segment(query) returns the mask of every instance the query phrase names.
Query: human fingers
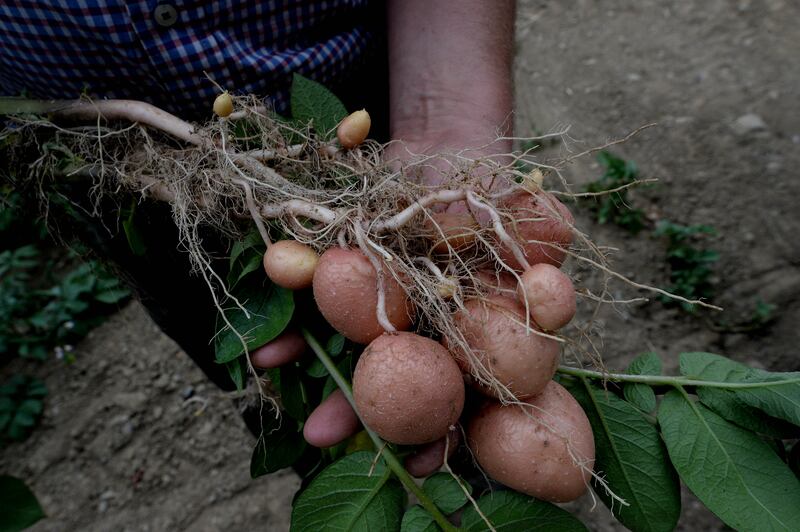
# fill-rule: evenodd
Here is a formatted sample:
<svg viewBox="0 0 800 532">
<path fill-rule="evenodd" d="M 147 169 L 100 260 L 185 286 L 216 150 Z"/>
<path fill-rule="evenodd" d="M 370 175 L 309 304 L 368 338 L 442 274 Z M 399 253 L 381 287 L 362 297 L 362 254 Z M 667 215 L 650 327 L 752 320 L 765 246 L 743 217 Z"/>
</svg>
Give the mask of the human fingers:
<svg viewBox="0 0 800 532">
<path fill-rule="evenodd" d="M 289 330 L 270 342 L 254 350 L 250 354 L 251 363 L 257 368 L 264 369 L 274 368 L 298 360 L 307 349 L 307 344 L 298 330 Z"/>
<path fill-rule="evenodd" d="M 309 444 L 316 447 L 330 447 L 339 443 L 359 431 L 360 424 L 355 412 L 347 400 L 342 391 L 337 389 L 328 396 L 311 414 L 306 421 L 303 431 L 304 437 Z"/>
</svg>

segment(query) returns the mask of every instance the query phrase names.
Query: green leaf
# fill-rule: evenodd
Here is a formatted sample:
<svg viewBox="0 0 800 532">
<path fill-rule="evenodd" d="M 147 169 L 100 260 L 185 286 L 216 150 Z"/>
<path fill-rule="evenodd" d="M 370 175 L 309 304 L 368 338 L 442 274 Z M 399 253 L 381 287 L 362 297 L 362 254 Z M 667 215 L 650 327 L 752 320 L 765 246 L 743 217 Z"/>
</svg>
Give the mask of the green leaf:
<svg viewBox="0 0 800 532">
<path fill-rule="evenodd" d="M 643 411 L 648 413 L 653 412 L 656 408 L 656 397 L 654 392 L 651 387 L 646 384 L 638 383 L 626 383 L 623 389 L 625 399 Z M 662 368 L 661 361 L 657 354 L 652 352 L 648 352 L 641 355 L 632 361 L 627 370 L 627 373 L 633 375 L 660 375 Z"/>
<path fill-rule="evenodd" d="M 698 387 L 696 391 L 698 397 L 703 404 L 725 419 L 746 429 L 775 438 L 782 439 L 796 438 L 800 432 L 799 428 L 783 420 L 771 417 L 741 401 L 733 391 L 723 389 Z"/>
<path fill-rule="evenodd" d="M 241 241 L 234 242 L 231 251 L 229 261 L 229 272 L 227 278 L 228 289 L 232 289 L 248 274 L 260 268 L 263 262 L 264 248 L 264 243 L 259 232 L 253 228 Z"/>
<path fill-rule="evenodd" d="M 480 498 L 477 502 L 479 508 L 498 532 L 540 531 L 551 532 L 570 532 L 587 531 L 586 527 L 577 519 L 569 513 L 552 504 L 534 499 L 513 491 L 495 491 Z M 467 505 L 462 517 L 461 529 L 467 532 L 482 532 L 487 530 L 486 523 L 472 505 Z"/>
<path fill-rule="evenodd" d="M 0 498 L 3 508 L 0 512 L 0 532 L 16 532 L 26 529 L 44 517 L 45 515 L 35 496 L 22 480 L 3 474 L 0 478 Z"/>
<path fill-rule="evenodd" d="M 295 364 L 288 364 L 280 367 L 280 380 L 281 390 L 280 395 L 281 403 L 284 409 L 292 418 L 302 421 L 306 419 L 305 403 L 302 389 L 303 385 L 300 379 L 300 372 Z"/>
<path fill-rule="evenodd" d="M 691 379 L 738 383 L 763 383 L 763 386 L 743 388 L 732 388 L 731 390 L 739 400 L 772 416 L 800 426 L 800 372 L 788 373 L 774 373 L 750 368 L 722 356 L 709 353 L 695 352 L 697 353 L 681 353 L 680 358 L 680 373 Z"/>
<path fill-rule="evenodd" d="M 296 532 L 311 532 L 365 530 L 399 531 L 406 498 L 405 492 L 381 459 L 376 461 L 373 452 L 357 452 L 338 460 L 321 472 L 299 496 L 294 502 L 291 519 L 291 531 Z"/>
<path fill-rule="evenodd" d="M 343 335 L 338 333 L 331 336 L 326 344 L 326 351 L 330 356 L 335 357 L 339 355 L 342 351 L 345 343 L 345 339 Z"/>
<path fill-rule="evenodd" d="M 800 482 L 766 442 L 757 436 L 728 422 L 700 404 L 692 401 L 676 390 L 666 394 L 659 408 L 658 419 L 670 457 L 680 476 L 692 492 L 713 512 L 728 525 L 739 530 L 795 530 L 800 520 Z"/>
<path fill-rule="evenodd" d="M 314 358 L 307 367 L 305 371 L 308 376 L 315 378 L 320 378 L 324 377 L 328 375 L 328 371 L 322 363 L 318 358 Z"/>
<path fill-rule="evenodd" d="M 280 426 L 262 434 L 257 441 L 251 456 L 250 470 L 251 478 L 256 478 L 263 475 L 272 473 L 284 468 L 292 466 L 302 455 L 306 451 L 307 444 L 303 438 L 301 433 L 293 428 L 294 422 L 289 423 L 284 419 Z"/>
<path fill-rule="evenodd" d="M 448 473 L 440 472 L 429 477 L 424 481 L 423 490 L 430 496 L 434 503 L 443 513 L 448 514 L 453 513 L 467 503 L 468 499 L 458 480 Z M 470 484 L 463 483 L 471 495 L 472 490 Z"/>
<path fill-rule="evenodd" d="M 123 208 L 122 214 L 125 215 L 127 210 L 127 216 L 122 222 L 123 229 L 131 252 L 136 256 L 143 256 L 146 252 L 146 247 L 142 233 L 135 224 L 135 215 L 137 203 L 135 198 L 131 198 L 130 206 L 126 209 Z"/>
<path fill-rule="evenodd" d="M 225 363 L 228 372 L 238 391 L 243 391 L 247 376 L 247 366 L 243 355 Z"/>
<path fill-rule="evenodd" d="M 582 379 L 569 385 L 568 389 L 580 403 L 589 418 L 594 436 L 596 452 L 595 471 L 602 475 L 612 491 L 627 502 L 627 507 L 612 499 L 606 490 L 597 481 L 593 481 L 594 490 L 622 524 L 630 529 L 640 531 L 672 531 L 681 513 L 680 488 L 675 470 L 670 465 L 666 451 L 657 431 L 635 407 L 613 394 Z"/>
<path fill-rule="evenodd" d="M 123 288 L 118 288 L 114 289 L 108 290 L 95 294 L 94 298 L 101 303 L 110 304 L 114 304 L 128 297 L 130 293 L 127 289 Z"/>
<path fill-rule="evenodd" d="M 235 307 L 225 312 L 232 325 L 246 341 L 248 350 L 257 348 L 276 338 L 285 328 L 291 319 L 294 309 L 293 292 L 273 284 L 262 285 L 258 283 L 247 283 L 236 290 L 234 294 L 250 314 L 249 318 L 240 308 Z M 244 352 L 241 341 L 234 331 L 226 327 L 216 338 L 216 362 L 223 363 L 231 361 Z"/>
<path fill-rule="evenodd" d="M 347 116 L 347 110 L 339 99 L 321 84 L 294 73 L 291 89 L 291 110 L 293 118 L 307 123 L 312 120 L 316 131 L 325 138 L 331 138 L 338 123 Z"/>
<path fill-rule="evenodd" d="M 413 505 L 403 516 L 400 532 L 437 532 L 441 530 L 432 517 L 424 508 L 419 505 Z"/>
</svg>

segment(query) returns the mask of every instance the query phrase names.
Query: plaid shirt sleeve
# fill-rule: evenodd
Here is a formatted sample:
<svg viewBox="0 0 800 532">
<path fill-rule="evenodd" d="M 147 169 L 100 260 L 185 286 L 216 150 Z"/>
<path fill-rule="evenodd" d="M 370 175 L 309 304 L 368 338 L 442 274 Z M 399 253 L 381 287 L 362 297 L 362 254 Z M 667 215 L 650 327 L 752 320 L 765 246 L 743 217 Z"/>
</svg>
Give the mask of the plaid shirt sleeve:
<svg viewBox="0 0 800 532">
<path fill-rule="evenodd" d="M 9 95 L 27 94 L 39 98 L 74 98 L 86 93 L 94 97 L 143 99 L 177 114 L 207 113 L 217 89 L 208 78 L 235 92 L 260 94 L 268 99 L 279 113 L 286 111 L 292 72 L 300 73 L 326 84 L 335 83 L 365 54 L 374 36 L 363 22 L 367 0 L 6 0 L 0 2 L 0 94 Z"/>
</svg>

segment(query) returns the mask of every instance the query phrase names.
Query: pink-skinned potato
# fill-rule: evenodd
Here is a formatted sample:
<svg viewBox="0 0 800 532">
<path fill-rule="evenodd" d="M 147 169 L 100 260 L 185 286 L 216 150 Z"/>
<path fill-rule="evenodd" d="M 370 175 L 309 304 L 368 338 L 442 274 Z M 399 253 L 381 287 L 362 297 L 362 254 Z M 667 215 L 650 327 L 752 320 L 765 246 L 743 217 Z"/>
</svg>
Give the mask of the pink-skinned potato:
<svg viewBox="0 0 800 532">
<path fill-rule="evenodd" d="M 543 329 L 549 331 L 560 329 L 571 321 L 576 312 L 576 297 L 574 287 L 570 277 L 556 267 L 543 263 L 533 265 L 521 275 L 521 283 L 517 288 L 517 294 L 520 301 L 527 301 L 527 306 L 533 321 Z"/>
<path fill-rule="evenodd" d="M 525 257 L 529 264 L 545 263 L 560 267 L 566 256 L 566 251 L 572 243 L 574 218 L 567 208 L 552 195 L 540 190 L 534 194 L 522 190 L 502 203 L 503 208 L 510 211 L 512 221 L 506 223 L 505 228 L 512 238 L 522 245 Z M 508 246 L 499 245 L 499 256 L 506 264 L 520 271 L 523 269 Z"/>
<path fill-rule="evenodd" d="M 381 335 L 367 346 L 358 361 L 353 376 L 353 394 L 357 409 L 363 422 L 385 440 L 394 443 L 406 445 L 418 445 L 432 442 L 443 437 L 457 421 L 463 408 L 465 396 L 464 383 L 458 366 L 448 351 L 435 340 L 407 332 Z"/>
<path fill-rule="evenodd" d="M 313 281 L 313 294 L 319 310 L 328 322 L 345 337 L 357 343 L 367 344 L 385 332 L 377 319 L 378 285 L 376 272 L 368 258 L 360 251 L 333 247 L 325 251 L 320 258 L 315 271 Z M 407 330 L 413 322 L 414 307 L 404 290 L 386 269 L 384 279 L 385 305 L 387 316 L 392 325 L 399 331 Z"/>
<path fill-rule="evenodd" d="M 533 396 L 541 392 L 553 376 L 558 366 L 560 355 L 560 347 L 557 341 L 526 330 L 525 308 L 513 298 L 496 294 L 483 300 L 474 299 L 466 302 L 463 309 L 454 314 L 454 325 L 461 333 L 474 354 L 491 374 L 519 399 Z M 466 353 L 455 345 L 448 345 L 459 365 L 465 372 L 476 375 L 478 370 L 473 367 Z M 496 391 L 486 386 L 480 386 L 479 391 L 496 398 Z M 535 324 L 531 323 L 531 328 L 535 330 Z"/>
<path fill-rule="evenodd" d="M 431 219 L 425 220 L 425 226 L 433 243 L 432 249 L 435 253 L 444 254 L 449 253 L 451 248 L 457 252 L 466 249 L 475 244 L 477 232 L 479 228 L 478 223 L 470 212 L 438 212 L 431 214 Z"/>
<path fill-rule="evenodd" d="M 509 487 L 539 499 L 554 502 L 568 502 L 581 496 L 586 490 L 594 464 L 595 450 L 591 426 L 583 410 L 574 398 L 558 383 L 552 380 L 541 394 L 527 401 L 528 406 L 510 405 L 504 406 L 494 401 L 486 402 L 470 420 L 467 427 L 467 442 L 477 461 L 486 474 Z"/>
</svg>

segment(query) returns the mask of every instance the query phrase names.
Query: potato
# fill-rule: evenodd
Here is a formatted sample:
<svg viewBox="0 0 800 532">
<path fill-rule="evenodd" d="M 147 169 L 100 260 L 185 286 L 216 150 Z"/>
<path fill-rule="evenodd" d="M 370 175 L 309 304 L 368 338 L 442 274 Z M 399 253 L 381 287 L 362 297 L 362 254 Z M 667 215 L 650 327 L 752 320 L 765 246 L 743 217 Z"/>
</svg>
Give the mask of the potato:
<svg viewBox="0 0 800 532">
<path fill-rule="evenodd" d="M 526 242 L 522 249 L 529 264 L 547 263 L 556 266 L 561 266 L 566 256 L 565 250 L 571 245 L 573 237 L 571 226 L 575 221 L 568 209 L 557 199 L 543 191 L 539 191 L 535 194 L 520 192 L 504 202 L 502 206 L 510 211 L 514 221 L 506 223 L 506 231 L 518 242 Z M 516 269 L 523 270 L 509 248 L 501 246 L 499 250 L 500 258 L 510 266 Z M 529 241 L 533 240 L 543 242 L 551 242 L 558 247 Z"/>
<path fill-rule="evenodd" d="M 217 116 L 222 117 L 227 117 L 232 114 L 233 110 L 233 102 L 232 98 L 229 93 L 226 91 L 216 97 L 213 103 L 213 111 Z"/>
<path fill-rule="evenodd" d="M 335 247 L 327 249 L 321 256 L 313 277 L 313 291 L 316 302 L 323 316 L 333 327 L 347 338 L 358 343 L 367 344 L 385 332 L 376 318 L 377 302 L 377 275 L 368 258 L 359 251 Z M 389 320 L 395 328 L 401 331 L 409 328 L 413 319 L 414 307 L 404 290 L 387 271 L 384 278 L 386 312 Z"/>
<path fill-rule="evenodd" d="M 356 147 L 362 143 L 367 138 L 371 125 L 371 117 L 365 109 L 353 112 L 342 121 L 337 129 L 337 137 L 342 147 L 346 149 L 351 149 Z"/>
<path fill-rule="evenodd" d="M 521 279 L 522 283 L 517 287 L 517 294 L 520 301 L 527 300 L 529 313 L 533 319 L 542 329 L 550 331 L 558 329 L 570 322 L 576 313 L 576 297 L 573 284 L 568 275 L 552 265 L 541 263 L 532 266 L 522 274 Z"/>
<path fill-rule="evenodd" d="M 465 395 L 464 385 L 460 370 L 450 354 L 443 346 L 431 339 L 407 332 L 383 334 L 367 346 L 356 365 L 353 377 L 353 394 L 358 412 L 364 423 L 387 441 L 398 444 L 413 445 L 429 443 L 443 437 L 457 421 L 463 408 Z"/>
<path fill-rule="evenodd" d="M 458 251 L 466 249 L 475 244 L 476 232 L 479 228 L 476 219 L 468 212 L 442 212 L 430 214 L 432 219 L 426 219 L 425 225 L 433 242 L 432 250 L 436 253 L 445 254 L 449 252 L 448 244 L 453 250 Z"/>
<path fill-rule="evenodd" d="M 319 257 L 314 249 L 309 246 L 293 240 L 282 240 L 274 243 L 269 246 L 263 258 L 263 263 L 266 274 L 274 283 L 284 288 L 295 290 L 311 287 L 315 269 L 318 263 Z"/>
<path fill-rule="evenodd" d="M 526 331 L 525 308 L 509 296 L 489 296 L 486 301 L 472 300 L 465 302 L 466 312 L 462 310 L 454 314 L 454 324 L 461 332 L 474 353 L 497 380 L 506 386 L 519 399 L 530 397 L 541 392 L 553 376 L 559 363 L 560 348 L 557 341 Z M 465 353 L 455 346 L 449 346 L 456 360 L 465 372 L 476 374 Z M 481 385 L 480 390 L 488 395 L 497 396 L 496 392 Z"/>
<path fill-rule="evenodd" d="M 594 463 L 595 449 L 590 423 L 577 401 L 560 385 L 552 380 L 540 395 L 528 401 L 529 406 L 510 405 L 504 406 L 494 400 L 483 406 L 469 422 L 467 429 L 467 442 L 481 468 L 492 478 L 514 489 L 539 499 L 555 502 L 566 502 L 576 499 L 585 492 Z M 578 465 L 573 456 L 585 466 Z"/>
</svg>

